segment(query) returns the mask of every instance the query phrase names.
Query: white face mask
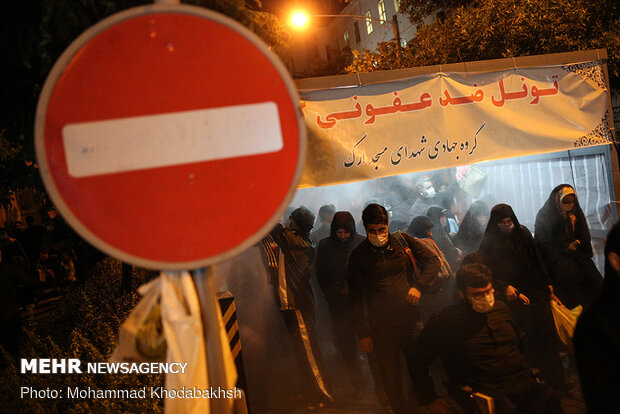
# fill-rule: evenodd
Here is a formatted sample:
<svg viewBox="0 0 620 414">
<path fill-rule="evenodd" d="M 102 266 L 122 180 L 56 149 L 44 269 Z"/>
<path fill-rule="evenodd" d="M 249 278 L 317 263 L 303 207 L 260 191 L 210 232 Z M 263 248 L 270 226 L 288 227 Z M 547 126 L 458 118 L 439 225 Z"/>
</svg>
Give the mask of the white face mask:
<svg viewBox="0 0 620 414">
<path fill-rule="evenodd" d="M 430 186 L 432 187 L 426 188 L 428 189 L 423 190 L 422 195 L 427 198 L 432 198 L 434 197 L 436 193 L 434 187 Z"/>
<path fill-rule="evenodd" d="M 368 239 L 371 244 L 376 247 L 382 247 L 386 245 L 388 243 L 389 239 L 389 233 L 385 233 L 380 235 L 372 234 L 368 234 Z"/>
<path fill-rule="evenodd" d="M 486 313 L 490 311 L 493 307 L 495 302 L 494 296 L 495 295 L 491 292 L 480 298 L 475 298 L 471 299 L 472 308 L 475 312 L 482 313 Z"/>
</svg>

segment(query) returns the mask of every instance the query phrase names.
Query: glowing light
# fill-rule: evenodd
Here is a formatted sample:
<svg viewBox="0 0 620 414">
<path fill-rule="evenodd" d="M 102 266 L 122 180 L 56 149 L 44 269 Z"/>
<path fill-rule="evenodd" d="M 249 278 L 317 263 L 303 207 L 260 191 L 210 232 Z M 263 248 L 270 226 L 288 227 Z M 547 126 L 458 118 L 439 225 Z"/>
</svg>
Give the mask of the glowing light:
<svg viewBox="0 0 620 414">
<path fill-rule="evenodd" d="M 301 11 L 297 11 L 292 14 L 291 19 L 291 23 L 293 26 L 301 28 L 307 25 L 309 18 L 307 14 L 305 12 Z"/>
</svg>

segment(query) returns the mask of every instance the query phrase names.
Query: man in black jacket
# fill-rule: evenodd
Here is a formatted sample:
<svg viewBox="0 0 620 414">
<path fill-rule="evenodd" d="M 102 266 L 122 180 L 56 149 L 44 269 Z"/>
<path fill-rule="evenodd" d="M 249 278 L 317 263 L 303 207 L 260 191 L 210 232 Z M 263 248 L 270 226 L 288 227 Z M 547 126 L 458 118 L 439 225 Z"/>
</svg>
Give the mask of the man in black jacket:
<svg viewBox="0 0 620 414">
<path fill-rule="evenodd" d="M 274 298 L 293 341 L 294 350 L 306 383 L 306 398 L 309 406 L 321 406 L 332 401 L 323 373 L 321 355 L 316 338 L 314 312 L 314 297 L 310 283 L 311 274 L 310 270 L 315 254 L 315 246 L 309 235 L 315 219 L 314 215 L 306 208 L 302 206 L 292 212 L 286 225 L 279 223 L 261 243 L 267 259 L 270 280 L 274 293 Z"/>
<path fill-rule="evenodd" d="M 356 232 L 354 217 L 347 211 L 340 211 L 335 213 L 331 225 L 331 235 L 321 240 L 318 246 L 315 266 L 318 283 L 326 299 L 334 328 L 334 334 L 337 347 L 348 371 L 349 377 L 355 390 L 360 392 L 365 382 L 361 369 L 357 343 L 350 304 L 347 280 L 347 267 L 350 254 L 365 238 Z"/>
<path fill-rule="evenodd" d="M 447 414 L 453 412 L 445 401 L 437 396 L 427 370 L 435 357 L 440 356 L 448 374 L 451 389 L 456 390 L 465 385 L 494 399 L 496 414 L 562 414 L 559 399 L 548 386 L 539 383 L 532 374 L 524 356 L 524 335 L 514 321 L 506 304 L 495 300 L 490 270 L 483 264 L 463 265 L 457 273 L 457 287 L 462 303 L 444 309 L 431 318 L 414 344 L 412 359 L 415 374 L 412 381 L 420 404 L 428 406 L 428 412 L 435 414 Z M 467 398 L 459 401 L 466 404 Z"/>
<path fill-rule="evenodd" d="M 387 398 L 393 411 L 397 414 L 413 412 L 413 408 L 407 406 L 402 387 L 400 367 L 400 353 L 403 353 L 409 362 L 410 347 L 419 328 L 419 315 L 417 304 L 425 288 L 431 285 L 440 268 L 440 259 L 422 243 L 409 235 L 398 233 L 392 234 L 388 233 L 389 221 L 386 209 L 379 204 L 370 204 L 363 210 L 362 219 L 368 237 L 350 255 L 348 273 L 350 293 L 356 321 L 356 328 L 362 350 L 367 353 L 375 352 L 381 372 Z M 398 239 L 403 236 L 416 261 L 415 265 Z M 414 269 L 420 271 L 417 278 Z"/>
</svg>

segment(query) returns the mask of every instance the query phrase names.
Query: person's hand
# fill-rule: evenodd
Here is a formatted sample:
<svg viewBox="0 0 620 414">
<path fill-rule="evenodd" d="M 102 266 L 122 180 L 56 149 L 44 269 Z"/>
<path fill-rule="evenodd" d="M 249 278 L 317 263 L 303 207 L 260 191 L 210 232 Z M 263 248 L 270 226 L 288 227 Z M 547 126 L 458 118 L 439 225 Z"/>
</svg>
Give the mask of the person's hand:
<svg viewBox="0 0 620 414">
<path fill-rule="evenodd" d="M 421 292 L 413 286 L 408 292 L 407 298 L 407 302 L 413 305 L 417 305 L 421 296 Z"/>
<path fill-rule="evenodd" d="M 464 256 L 463 255 L 462 251 L 460 249 L 456 248 L 457 254 L 456 262 L 457 260 L 457 262 L 461 262 L 462 261 Z"/>
<path fill-rule="evenodd" d="M 518 296 L 519 300 L 526 306 L 530 304 L 530 301 L 528 297 L 521 293 L 519 293 Z"/>
<path fill-rule="evenodd" d="M 567 248 L 567 251 L 571 252 L 575 252 L 576 251 L 578 246 L 582 243 L 579 242 L 579 240 L 575 240 L 569 244 Z"/>
<path fill-rule="evenodd" d="M 554 300 L 559 304 L 562 306 L 565 306 L 558 297 L 554 294 L 553 295 L 552 293 L 551 298 Z"/>
<path fill-rule="evenodd" d="M 553 285 L 548 285 L 548 287 L 550 294 L 551 299 L 555 301 L 559 304 L 563 306 L 564 306 L 560 299 L 555 295 L 554 289 Z"/>
<path fill-rule="evenodd" d="M 373 353 L 374 351 L 374 347 L 373 342 L 371 337 L 364 337 L 366 338 L 361 338 L 359 342 L 360 343 L 360 347 L 363 352 L 367 354 L 369 353 Z"/>
<path fill-rule="evenodd" d="M 505 291 L 505 293 L 507 300 L 511 302 L 519 298 L 519 293 L 512 285 L 508 285 L 508 286 Z"/>
<path fill-rule="evenodd" d="M 454 414 L 455 412 L 453 408 L 442 398 L 438 398 L 430 404 L 426 406 L 426 408 L 429 414 Z"/>
<path fill-rule="evenodd" d="M 562 306 L 565 306 L 559 298 L 554 294 L 553 287 L 550 285 L 549 284 L 550 290 L 551 296 L 550 294 L 551 299 L 555 301 Z"/>
</svg>

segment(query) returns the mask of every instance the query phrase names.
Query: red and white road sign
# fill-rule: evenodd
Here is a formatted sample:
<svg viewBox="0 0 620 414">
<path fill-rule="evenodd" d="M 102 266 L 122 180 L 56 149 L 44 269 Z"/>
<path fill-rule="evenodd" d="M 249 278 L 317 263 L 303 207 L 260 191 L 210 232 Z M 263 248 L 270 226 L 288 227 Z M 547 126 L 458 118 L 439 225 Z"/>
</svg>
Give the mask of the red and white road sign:
<svg viewBox="0 0 620 414">
<path fill-rule="evenodd" d="M 279 219 L 295 191 L 305 155 L 305 132 L 298 108 L 299 99 L 293 83 L 282 63 L 257 37 L 235 21 L 201 8 L 176 5 L 153 5 L 124 11 L 100 22 L 79 37 L 57 61 L 44 86 L 37 110 L 34 138 L 43 181 L 59 211 L 81 236 L 108 254 L 133 264 L 160 269 L 189 269 L 209 265 L 237 253 L 260 240 Z"/>
</svg>

